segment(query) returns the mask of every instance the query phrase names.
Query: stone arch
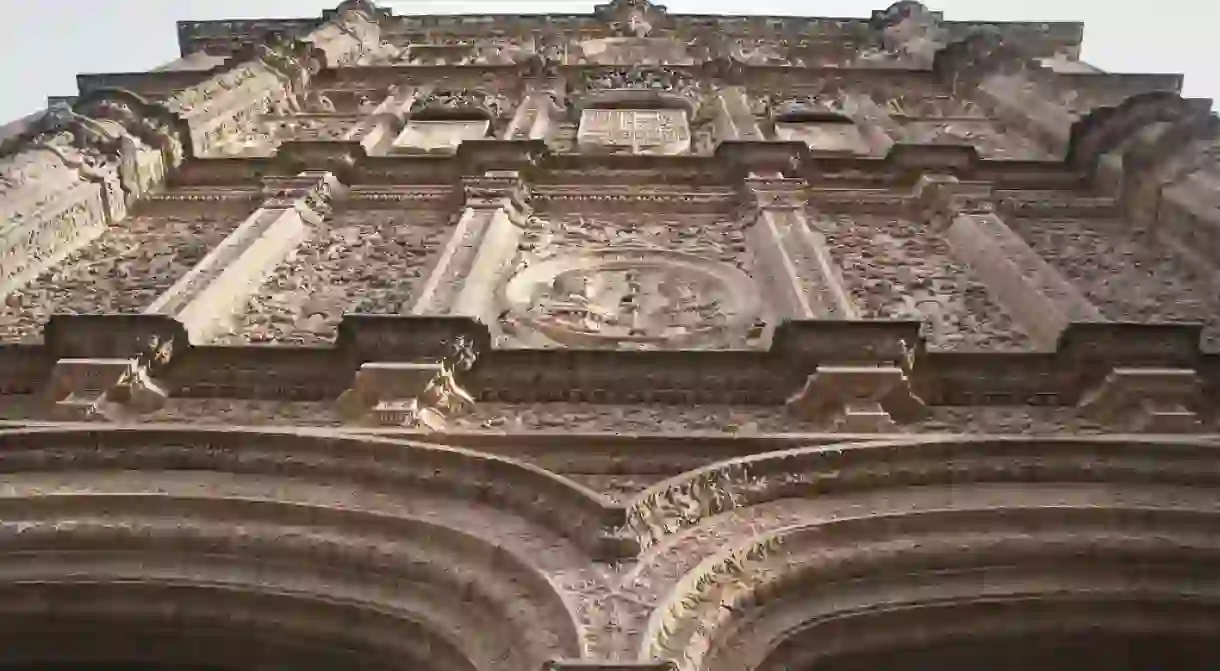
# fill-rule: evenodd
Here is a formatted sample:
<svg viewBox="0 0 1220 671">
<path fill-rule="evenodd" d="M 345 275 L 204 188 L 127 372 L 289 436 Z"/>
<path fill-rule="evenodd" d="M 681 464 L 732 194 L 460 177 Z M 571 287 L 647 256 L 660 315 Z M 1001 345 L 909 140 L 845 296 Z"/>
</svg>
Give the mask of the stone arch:
<svg viewBox="0 0 1220 671">
<path fill-rule="evenodd" d="M 653 613 L 639 653 L 642 658 L 669 658 L 683 669 L 717 671 L 830 668 L 846 657 L 906 649 L 931 649 L 960 640 L 1036 635 L 1045 631 L 1098 632 L 1118 637 L 1169 633 L 1197 643 L 1220 632 L 1220 518 L 1220 498 L 1206 492 L 1184 493 L 1178 500 L 1162 491 L 1138 501 L 1106 507 L 1078 501 L 1038 507 L 1036 496 L 1024 502 L 848 516 L 784 528 L 710 557 L 680 580 L 678 586 Z"/>
<path fill-rule="evenodd" d="M 0 656 L 52 662 L 68 652 L 43 645 L 61 630 L 78 637 L 89 654 L 119 662 L 149 631 L 173 641 L 148 661 L 190 659 L 186 651 L 228 640 L 244 651 L 265 638 L 277 664 L 315 659 L 367 668 L 400 668 L 404 658 L 424 669 L 534 669 L 550 658 L 579 658 L 581 647 L 575 618 L 549 577 L 557 565 L 584 565 L 589 557 L 557 527 L 510 512 L 495 518 L 494 508 L 515 505 L 494 491 L 502 487 L 518 490 L 524 500 L 549 501 L 572 514 L 570 503 L 588 494 L 540 470 L 494 457 L 396 441 L 326 438 L 320 435 L 219 431 L 113 429 L 47 431 L 30 429 L 0 432 L 0 469 L 6 473 L 0 512 L 0 611 L 25 627 Z M 403 471 L 407 465 L 433 481 L 412 483 Z M 245 613 L 230 627 L 221 622 L 231 613 Z M 117 613 L 104 606 L 113 602 L 127 605 Z"/>
<path fill-rule="evenodd" d="M 1144 439 L 1124 437 L 1022 438 L 959 438 L 927 437 L 823 445 L 772 452 L 719 462 L 658 483 L 643 491 L 627 508 L 627 528 L 644 550 L 720 514 L 784 499 L 804 499 L 847 494 L 864 494 L 909 487 L 956 486 L 979 483 L 1100 483 L 1220 487 L 1220 445 L 1213 439 Z"/>
<path fill-rule="evenodd" d="M 1211 100 L 1186 99 L 1177 93 L 1169 91 L 1152 91 L 1132 95 L 1116 105 L 1095 108 L 1072 125 L 1065 163 L 1070 166 L 1092 170 L 1102 155 L 1116 148 L 1143 128 L 1154 123 L 1193 124 L 1211 115 Z"/>
</svg>

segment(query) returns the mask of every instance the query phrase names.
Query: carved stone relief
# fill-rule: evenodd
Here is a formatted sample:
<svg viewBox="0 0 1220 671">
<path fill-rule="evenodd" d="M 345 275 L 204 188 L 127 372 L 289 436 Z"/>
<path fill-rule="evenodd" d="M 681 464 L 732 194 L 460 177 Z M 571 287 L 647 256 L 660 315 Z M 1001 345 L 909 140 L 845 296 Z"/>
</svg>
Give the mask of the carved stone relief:
<svg viewBox="0 0 1220 671">
<path fill-rule="evenodd" d="M 630 37 L 612 37 L 579 42 L 574 50 L 576 57 L 574 64 L 623 65 L 692 65 L 694 60 L 687 52 L 687 45 L 680 41 L 668 38 Z"/>
<path fill-rule="evenodd" d="M 133 216 L 120 225 L 111 227 L 99 238 L 22 288 L 8 295 L 0 312 L 0 341 L 40 340 L 42 326 L 53 313 L 140 313 L 187 272 L 240 223 L 245 215 L 236 214 L 181 213 L 172 215 Z"/>
<path fill-rule="evenodd" d="M 597 219 L 569 216 L 530 219 L 512 271 L 503 286 L 501 326 L 513 342 L 539 347 L 570 346 L 640 349 L 744 346 L 761 335 L 755 323 L 763 313 L 749 270 L 753 262 L 742 231 L 734 222 L 714 221 L 700 227 L 693 217 L 661 221 L 651 217 L 645 225 L 616 218 Z"/>
<path fill-rule="evenodd" d="M 613 102 L 619 103 L 632 100 L 662 101 L 673 106 L 683 107 L 693 113 L 698 108 L 702 95 L 699 81 L 686 71 L 667 67 L 618 67 L 597 69 L 584 74 L 578 87 L 577 98 L 580 104 L 588 106 Z"/>
<path fill-rule="evenodd" d="M 906 92 L 891 96 L 873 94 L 876 101 L 903 129 L 903 142 L 919 144 L 962 144 L 974 146 L 983 158 L 1018 160 L 1035 160 L 1049 158 L 1047 151 L 1031 138 L 1023 136 L 1014 129 L 1002 127 L 977 104 L 951 95 L 931 92 Z"/>
<path fill-rule="evenodd" d="M 456 423 L 463 430 L 516 431 L 539 431 L 571 433 L 669 433 L 704 432 L 743 435 L 825 432 L 826 428 L 790 415 L 782 407 L 713 405 L 683 406 L 577 404 L 570 403 L 532 404 L 481 403 Z M 893 430 L 898 433 L 952 433 L 1047 434 L 1066 432 L 1101 433 L 1104 428 L 1078 416 L 1073 407 L 1003 406 L 986 407 L 964 406 L 934 406 L 928 408 L 924 419 L 912 424 L 896 425 Z"/>
<path fill-rule="evenodd" d="M 266 281 L 237 320 L 235 331 L 219 339 L 224 345 L 252 342 L 313 345 L 334 341 L 337 325 L 344 313 L 399 314 L 408 312 L 417 287 L 424 279 L 449 231 L 443 213 L 414 210 L 409 211 L 341 211 L 314 228 L 307 240 Z"/>
<path fill-rule="evenodd" d="M 1117 321 L 1140 322 L 1188 321 L 1206 323 L 1203 339 L 1204 346 L 1214 350 L 1220 348 L 1220 278 L 1201 275 L 1179 259 L 1172 250 L 1159 242 L 1155 235 L 1143 230 L 1131 228 L 1118 220 L 1049 220 L 1014 219 L 1011 223 L 1013 230 L 1022 235 L 1030 246 L 1073 283 L 1110 319 Z"/>
<path fill-rule="evenodd" d="M 582 150 L 599 152 L 651 154 L 669 155 L 683 153 L 691 148 L 691 132 L 685 110 L 674 109 L 641 110 L 619 109 L 585 109 L 582 114 L 577 138 Z"/>
<path fill-rule="evenodd" d="M 817 225 L 823 230 L 847 287 L 865 319 L 922 319 L 927 321 L 929 348 L 951 350 L 1009 350 L 1026 349 L 1031 345 L 1028 337 L 992 298 L 967 265 L 955 261 L 946 239 L 922 226 L 908 220 L 861 214 L 820 220 Z"/>
</svg>

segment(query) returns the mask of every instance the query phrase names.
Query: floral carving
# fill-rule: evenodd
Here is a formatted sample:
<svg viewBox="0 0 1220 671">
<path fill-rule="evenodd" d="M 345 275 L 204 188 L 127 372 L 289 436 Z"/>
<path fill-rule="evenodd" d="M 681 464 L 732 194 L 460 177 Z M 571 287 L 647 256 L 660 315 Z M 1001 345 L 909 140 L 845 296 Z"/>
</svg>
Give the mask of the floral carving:
<svg viewBox="0 0 1220 671">
<path fill-rule="evenodd" d="M 504 118 L 511 113 L 511 104 L 505 96 L 474 89 L 460 88 L 462 89 L 440 89 L 429 92 L 412 103 L 411 110 L 412 118 L 422 120 L 450 120 L 474 118 L 497 120 Z"/>
<path fill-rule="evenodd" d="M 414 212 L 409 214 L 387 211 L 345 211 L 318 225 L 304 243 L 284 262 L 252 298 L 233 333 L 221 338 L 223 343 L 262 342 L 288 344 L 318 344 L 332 341 L 343 313 L 402 314 L 409 311 L 416 291 L 449 231 L 437 214 Z"/>
<path fill-rule="evenodd" d="M 865 319 L 926 319 L 930 347 L 954 350 L 1013 350 L 1029 347 L 1028 337 L 993 300 L 968 265 L 955 261 L 947 240 L 906 219 L 891 219 L 869 215 L 822 220 L 821 224 L 840 269 L 846 286 Z"/>
<path fill-rule="evenodd" d="M 698 80 L 685 71 L 666 67 L 615 67 L 602 68 L 586 73 L 582 79 L 581 86 L 586 96 L 591 96 L 595 99 L 609 94 L 640 93 L 673 96 L 687 106 L 696 107 L 702 95 Z"/>
<path fill-rule="evenodd" d="M 7 295 L 0 313 L 0 341 L 37 339 L 42 326 L 52 314 L 124 313 L 132 314 L 141 312 L 194 266 L 242 221 L 241 214 L 200 214 L 189 214 L 136 216 L 108 229 L 102 236 L 53 268 L 44 272 L 26 286 Z"/>
<path fill-rule="evenodd" d="M 1029 245 L 1081 290 L 1090 301 L 1099 308 L 1108 319 L 1130 322 L 1160 322 L 1183 321 L 1206 323 L 1202 344 L 1209 349 L 1220 348 L 1220 280 L 1201 275 L 1180 261 L 1175 252 L 1163 244 L 1151 232 L 1131 228 L 1116 220 L 1018 219 L 1013 222 L 1013 229 L 1025 238 Z"/>
</svg>

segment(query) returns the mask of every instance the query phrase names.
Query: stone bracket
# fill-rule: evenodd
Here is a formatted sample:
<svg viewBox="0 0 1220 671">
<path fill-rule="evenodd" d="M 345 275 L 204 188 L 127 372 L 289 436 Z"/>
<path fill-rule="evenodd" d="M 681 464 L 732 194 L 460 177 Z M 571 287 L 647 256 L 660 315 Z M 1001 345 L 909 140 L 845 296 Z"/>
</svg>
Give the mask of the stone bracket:
<svg viewBox="0 0 1220 671">
<path fill-rule="evenodd" d="M 823 365 L 817 367 L 816 372 L 808 377 L 803 388 L 787 401 L 788 411 L 804 419 L 823 424 L 836 430 L 864 433 L 888 432 L 898 421 L 904 423 L 916 420 L 922 414 L 923 402 L 911 393 L 909 380 L 905 372 L 897 366 L 857 366 Z"/>
<path fill-rule="evenodd" d="M 357 373 L 352 385 L 338 400 L 341 414 L 349 423 L 370 423 L 377 426 L 396 427 L 406 426 L 438 431 L 446 429 L 448 418 L 466 411 L 474 405 L 474 399 L 460 386 L 449 367 L 442 363 L 402 363 L 377 362 L 363 364 Z"/>
<path fill-rule="evenodd" d="M 125 359 L 61 359 L 53 367 L 46 394 L 51 404 L 50 418 L 58 421 L 125 420 L 161 409 L 169 395 L 162 385 L 153 379 L 148 366 L 138 358 Z"/>
<path fill-rule="evenodd" d="M 921 219 L 930 223 L 935 229 L 943 231 L 952 225 L 956 217 L 963 215 L 990 214 L 995 211 L 992 187 L 988 184 L 978 183 L 964 183 L 952 176 L 932 174 L 926 174 L 921 177 L 913 192 L 913 203 Z"/>
<path fill-rule="evenodd" d="M 1077 407 L 1083 415 L 1116 430 L 1146 433 L 1189 433 L 1199 431 L 1201 425 L 1198 415 L 1191 409 L 1202 389 L 1196 370 L 1179 368 L 1115 368 L 1098 387 L 1083 397 Z"/>
</svg>

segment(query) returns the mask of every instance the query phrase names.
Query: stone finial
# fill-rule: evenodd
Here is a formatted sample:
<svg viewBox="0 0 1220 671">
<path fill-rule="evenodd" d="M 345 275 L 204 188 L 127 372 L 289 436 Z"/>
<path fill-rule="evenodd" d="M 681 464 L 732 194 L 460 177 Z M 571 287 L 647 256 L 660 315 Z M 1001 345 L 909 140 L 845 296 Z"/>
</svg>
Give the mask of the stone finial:
<svg viewBox="0 0 1220 671">
<path fill-rule="evenodd" d="M 1200 382 L 1195 370 L 1172 368 L 1115 368 L 1098 387 L 1083 396 L 1077 407 L 1083 415 L 1114 429 L 1145 433 L 1188 433 L 1200 430 L 1200 420 L 1191 407 L 1198 397 L 1200 390 Z"/>
<path fill-rule="evenodd" d="M 923 402 L 911 393 L 907 374 L 898 366 L 856 366 L 822 365 L 808 377 L 804 387 L 787 401 L 788 411 L 804 419 L 846 432 L 872 433 L 890 430 L 896 421 L 903 422 L 915 420 L 922 413 Z"/>
</svg>

